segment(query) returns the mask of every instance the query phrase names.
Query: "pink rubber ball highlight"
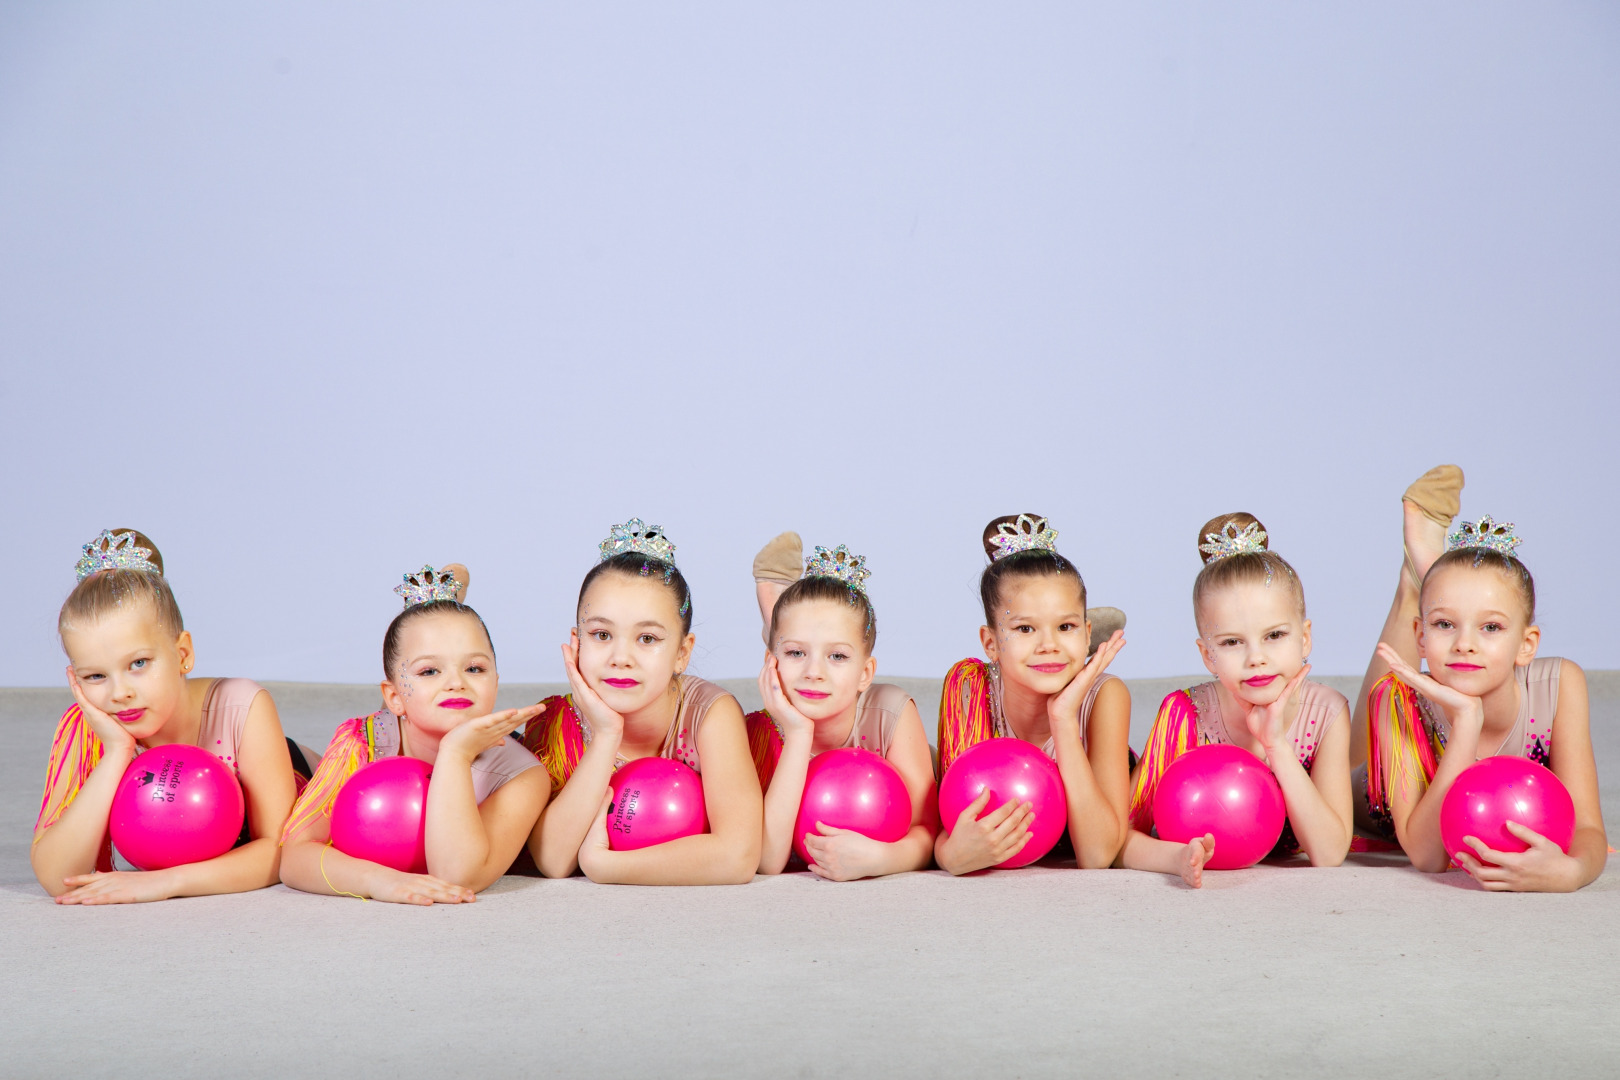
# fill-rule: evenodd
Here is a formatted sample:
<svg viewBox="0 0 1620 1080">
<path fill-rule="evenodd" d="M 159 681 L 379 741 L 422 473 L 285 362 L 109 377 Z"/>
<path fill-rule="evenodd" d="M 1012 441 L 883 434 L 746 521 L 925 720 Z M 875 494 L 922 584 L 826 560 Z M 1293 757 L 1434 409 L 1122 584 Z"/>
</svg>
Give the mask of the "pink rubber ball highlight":
<svg viewBox="0 0 1620 1080">
<path fill-rule="evenodd" d="M 330 821 L 330 837 L 333 845 L 342 853 L 408 873 L 427 874 L 425 846 L 425 807 L 432 766 L 412 756 L 382 758 L 357 770 L 340 790 L 333 803 Z"/>
<path fill-rule="evenodd" d="M 840 748 L 819 753 L 809 763 L 793 836 L 793 849 L 806 863 L 813 862 L 804 844 L 805 835 L 818 835 L 817 822 L 836 828 L 852 830 L 880 842 L 890 843 L 900 840 L 909 832 L 912 812 L 910 795 L 899 772 L 879 754 L 860 748 Z"/>
<path fill-rule="evenodd" d="M 1286 805 L 1280 785 L 1266 764 L 1246 750 L 1225 743 L 1196 747 L 1179 756 L 1165 771 L 1158 784 L 1153 803 L 1154 821 L 1160 838 L 1182 844 L 1211 833 L 1216 847 L 1206 867 L 1217 870 L 1241 869 L 1255 864 L 1276 846 L 1286 820 Z"/>
<path fill-rule="evenodd" d="M 633 850 L 708 831 L 708 824 L 701 780 L 695 771 L 680 761 L 653 756 L 632 761 L 617 769 L 610 781 L 612 797 L 606 822 L 611 850 Z"/>
<path fill-rule="evenodd" d="M 1027 865 L 1046 855 L 1055 845 L 1067 827 L 1067 806 L 1065 788 L 1056 764 L 1033 745 L 1016 738 L 994 738 L 978 743 L 961 754 L 950 766 L 939 788 L 939 805 L 942 826 L 949 833 L 964 810 L 986 789 L 992 793 L 981 818 L 1012 799 L 1032 803 L 1031 837 L 1022 850 L 996 866 L 1003 870 Z"/>
<path fill-rule="evenodd" d="M 1564 784 L 1547 768 L 1521 757 L 1493 756 L 1468 767 L 1456 778 L 1441 804 L 1440 826 L 1442 839 L 1446 852 L 1455 860 L 1461 852 L 1478 858 L 1478 852 L 1464 842 L 1464 837 L 1473 836 L 1497 852 L 1525 852 L 1529 845 L 1507 830 L 1506 823 L 1511 820 L 1554 842 L 1567 854 L 1575 829 L 1575 813 L 1572 798 Z"/>
</svg>

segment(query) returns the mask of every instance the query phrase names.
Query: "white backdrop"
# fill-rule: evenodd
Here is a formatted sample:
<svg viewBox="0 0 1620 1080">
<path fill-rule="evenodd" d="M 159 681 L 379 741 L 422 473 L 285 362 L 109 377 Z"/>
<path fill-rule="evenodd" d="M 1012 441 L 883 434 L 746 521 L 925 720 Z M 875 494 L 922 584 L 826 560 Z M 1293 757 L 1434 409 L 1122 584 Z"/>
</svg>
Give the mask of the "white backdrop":
<svg viewBox="0 0 1620 1080">
<path fill-rule="evenodd" d="M 1359 672 L 1380 625 L 1399 564 L 1399 491 L 1430 464 L 1457 460 L 1470 475 L 1463 509 L 1518 521 L 1541 592 L 1546 648 L 1594 667 L 1620 667 L 1613 434 L 1620 324 L 1620 9 L 1608 4 L 1248 5 L 657 5 L 35 5 L 0 7 L 0 559 L 6 577 L 0 685 L 56 684 L 63 664 L 53 628 L 79 546 L 104 526 L 136 525 L 160 542 L 206 672 L 316 681 L 372 681 L 399 574 L 424 562 L 467 561 L 507 679 L 554 679 L 578 584 L 609 524 L 637 514 L 666 527 L 694 587 L 701 674 L 749 675 L 759 656 L 748 561 L 760 543 L 784 527 L 870 555 L 885 672 L 930 675 L 976 649 L 979 530 L 992 515 L 1029 509 L 1049 514 L 1099 602 L 1126 607 L 1132 622 L 1118 672 L 1154 676 L 1195 669 L 1189 596 L 1197 525 L 1225 509 L 1258 513 L 1306 581 L 1322 673 Z"/>
</svg>

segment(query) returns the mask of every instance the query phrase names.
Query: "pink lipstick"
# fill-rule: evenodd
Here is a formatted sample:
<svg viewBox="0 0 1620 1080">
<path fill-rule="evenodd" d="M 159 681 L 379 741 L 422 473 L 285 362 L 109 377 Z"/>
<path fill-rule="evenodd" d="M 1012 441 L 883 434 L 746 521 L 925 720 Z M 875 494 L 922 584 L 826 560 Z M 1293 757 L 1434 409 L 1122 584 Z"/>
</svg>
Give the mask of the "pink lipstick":
<svg viewBox="0 0 1620 1080">
<path fill-rule="evenodd" d="M 1244 680 L 1244 685 L 1257 688 L 1263 687 L 1268 685 L 1280 676 L 1273 674 L 1272 675 L 1256 676 Z"/>
<path fill-rule="evenodd" d="M 1449 669 L 1462 672 L 1468 672 L 1484 670 L 1483 665 L 1479 665 L 1467 663 L 1448 663 L 1446 665 Z"/>
<path fill-rule="evenodd" d="M 604 684 L 613 688 L 623 690 L 630 689 L 638 685 L 638 680 L 626 678 L 608 678 L 603 680 Z"/>
<path fill-rule="evenodd" d="M 115 714 L 120 721 L 126 724 L 130 724 L 139 721 L 147 710 L 144 707 L 120 711 Z"/>
<path fill-rule="evenodd" d="M 823 700 L 831 696 L 829 692 L 825 692 L 799 689 L 794 691 L 800 696 L 815 701 Z"/>
<path fill-rule="evenodd" d="M 1066 663 L 1054 662 L 1055 663 L 1034 664 L 1029 666 L 1030 670 L 1045 674 L 1052 674 L 1061 672 L 1068 666 Z"/>
<path fill-rule="evenodd" d="M 470 708 L 474 703 L 469 699 L 457 697 L 445 700 L 439 703 L 439 707 L 443 708 L 459 710 Z"/>
</svg>

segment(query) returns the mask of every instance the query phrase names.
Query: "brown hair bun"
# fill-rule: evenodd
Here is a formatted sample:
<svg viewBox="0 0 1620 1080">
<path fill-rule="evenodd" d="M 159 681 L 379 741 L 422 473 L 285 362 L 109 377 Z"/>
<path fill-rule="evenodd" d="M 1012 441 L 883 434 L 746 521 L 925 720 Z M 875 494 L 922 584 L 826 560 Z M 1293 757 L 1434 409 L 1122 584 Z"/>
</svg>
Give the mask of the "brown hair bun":
<svg viewBox="0 0 1620 1080">
<path fill-rule="evenodd" d="M 1256 526 L 1261 536 L 1260 545 L 1269 550 L 1269 538 L 1265 526 L 1252 514 L 1245 512 L 1234 512 L 1216 516 L 1208 521 L 1199 531 L 1196 541 L 1196 548 L 1203 563 L 1207 565 L 1217 556 L 1203 549 L 1209 541 L 1208 536 L 1222 537 L 1230 527 L 1233 535 L 1240 534 L 1251 525 Z"/>
</svg>

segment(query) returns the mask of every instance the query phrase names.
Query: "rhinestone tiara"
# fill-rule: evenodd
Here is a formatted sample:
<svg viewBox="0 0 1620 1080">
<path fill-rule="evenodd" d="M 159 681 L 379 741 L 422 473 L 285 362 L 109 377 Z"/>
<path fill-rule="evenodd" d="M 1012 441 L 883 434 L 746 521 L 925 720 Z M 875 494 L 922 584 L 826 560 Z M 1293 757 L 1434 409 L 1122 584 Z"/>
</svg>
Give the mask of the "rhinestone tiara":
<svg viewBox="0 0 1620 1080">
<path fill-rule="evenodd" d="M 461 584 L 449 571 L 438 571 L 430 565 L 424 565 L 418 572 L 403 574 L 403 583 L 393 589 L 402 599 L 406 608 L 437 601 L 455 601 Z"/>
<path fill-rule="evenodd" d="M 804 577 L 824 577 L 838 580 L 854 591 L 866 594 L 865 581 L 870 575 L 864 556 L 851 554 L 844 544 L 830 550 L 822 546 L 815 546 L 813 555 L 806 559 Z"/>
<path fill-rule="evenodd" d="M 97 538 L 84 545 L 75 569 L 77 580 L 81 581 L 92 574 L 103 570 L 116 569 L 146 572 L 162 575 L 162 570 L 149 559 L 153 551 L 135 544 L 135 534 L 127 531 L 115 535 L 111 530 L 103 530 Z"/>
<path fill-rule="evenodd" d="M 998 534 L 991 537 L 990 542 L 996 549 L 992 556 L 992 562 L 1020 552 L 1035 550 L 1056 551 L 1057 530 L 1048 527 L 1047 519 L 1033 517 L 1027 514 L 1020 514 L 1015 522 L 1002 522 L 998 524 Z"/>
<path fill-rule="evenodd" d="M 1516 548 L 1522 541 L 1515 535 L 1513 522 L 1496 523 L 1490 515 L 1485 515 L 1476 522 L 1463 521 L 1457 529 L 1447 535 L 1446 544 L 1447 551 L 1463 549 L 1489 549 L 1512 558 Z"/>
<path fill-rule="evenodd" d="M 600 559 L 604 561 L 622 553 L 638 553 L 675 566 L 675 545 L 664 536 L 661 526 L 648 526 L 639 518 L 632 518 L 628 522 L 612 526 L 609 537 L 599 544 Z"/>
<path fill-rule="evenodd" d="M 1210 562 L 1235 555 L 1259 553 L 1266 550 L 1267 533 L 1255 522 L 1251 522 L 1239 531 L 1235 523 L 1229 522 L 1217 533 L 1206 533 L 1205 543 L 1199 545 L 1199 550 L 1210 556 Z"/>
</svg>

